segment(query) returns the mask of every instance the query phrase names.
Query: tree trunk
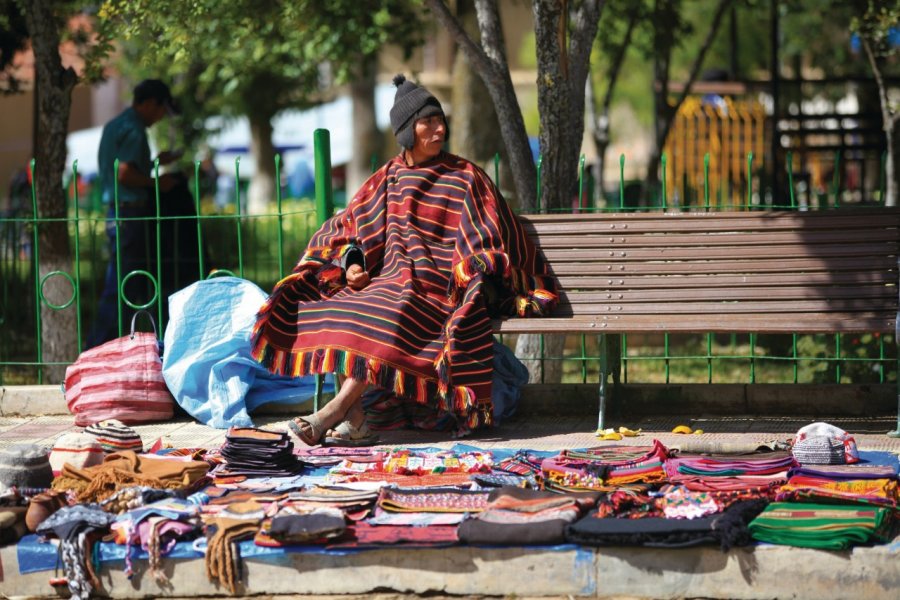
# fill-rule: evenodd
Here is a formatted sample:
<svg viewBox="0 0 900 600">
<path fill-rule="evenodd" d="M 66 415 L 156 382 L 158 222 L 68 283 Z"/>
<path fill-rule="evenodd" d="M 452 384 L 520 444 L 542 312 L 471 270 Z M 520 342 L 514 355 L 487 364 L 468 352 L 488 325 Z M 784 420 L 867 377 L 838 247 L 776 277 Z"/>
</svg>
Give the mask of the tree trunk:
<svg viewBox="0 0 900 600">
<path fill-rule="evenodd" d="M 898 179 L 900 179 L 900 154 L 897 147 L 900 143 L 900 132 L 897 127 L 900 123 L 900 115 L 892 106 L 885 81 L 870 42 L 865 36 L 860 36 L 862 44 L 877 84 L 887 151 L 885 170 L 885 197 L 883 201 L 886 206 L 897 206 L 898 198 Z"/>
<path fill-rule="evenodd" d="M 551 211 L 570 211 L 577 196 L 578 173 L 577 168 L 584 128 L 585 94 L 590 51 L 596 36 L 602 3 L 595 1 L 584 1 L 576 11 L 570 13 L 568 0 L 533 0 L 538 70 L 538 105 L 540 117 L 540 144 L 542 159 L 540 206 Z M 544 336 L 543 356 L 555 359 L 542 362 L 535 358 L 540 356 L 541 345 L 539 336 L 520 336 L 517 345 L 517 355 L 522 357 L 531 374 L 531 380 L 557 384 L 562 380 L 563 366 L 562 356 L 565 343 L 565 335 Z"/>
<path fill-rule="evenodd" d="M 889 126 L 885 127 L 886 144 L 887 150 L 885 173 L 885 195 L 884 202 L 885 206 L 893 207 L 898 205 L 898 189 L 900 189 L 898 182 L 900 178 L 900 151 L 898 151 L 898 145 L 900 145 L 900 132 L 898 126 L 900 122 L 894 115 Z"/>
<path fill-rule="evenodd" d="M 380 166 L 381 159 L 379 153 L 382 143 L 376 120 L 375 107 L 376 63 L 373 58 L 368 58 L 360 66 L 359 71 L 350 83 L 354 142 L 354 151 L 347 167 L 346 191 L 349 199 L 357 191 L 372 173 L 372 157 L 376 156 L 376 166 Z"/>
<path fill-rule="evenodd" d="M 275 200 L 275 166 L 274 162 L 275 150 L 272 140 L 273 128 L 271 122 L 273 115 L 253 114 L 248 116 L 251 136 L 250 151 L 256 162 L 256 169 L 249 186 L 247 196 L 248 201 L 247 214 L 262 214 L 268 211 L 269 204 Z"/>
<path fill-rule="evenodd" d="M 60 37 L 51 0 L 33 0 L 22 4 L 35 58 L 35 77 L 38 118 L 33 180 L 38 198 L 38 216 L 45 219 L 64 219 L 66 215 L 66 197 L 62 184 L 66 155 L 66 140 L 72 92 L 78 77 L 72 68 L 63 68 L 59 54 Z M 56 383 L 63 380 L 66 363 L 72 362 L 77 356 L 79 347 L 76 325 L 76 304 L 61 310 L 55 310 L 42 301 L 40 308 L 42 351 L 38 359 L 44 363 L 55 363 L 43 369 L 43 382 Z M 72 272 L 72 257 L 70 252 L 68 226 L 64 221 L 40 224 L 38 242 L 34 257 L 39 259 L 40 282 L 48 274 L 55 271 Z M 58 306 L 65 304 L 74 293 L 69 282 L 63 276 L 51 276 L 41 288 L 46 301 Z"/>
<path fill-rule="evenodd" d="M 473 68 L 470 59 L 462 51 L 456 53 L 453 66 L 452 121 L 450 144 L 452 152 L 479 164 L 495 181 L 506 199 L 512 204 L 510 196 L 515 196 L 512 175 L 508 162 L 500 160 L 500 177 L 495 174 L 494 157 L 504 151 L 502 133 L 496 110 L 487 87 Z M 457 4 L 457 17 L 468 34 L 476 41 L 480 37 L 473 2 L 460 0 Z"/>
<path fill-rule="evenodd" d="M 476 44 L 452 14 L 442 0 L 426 0 L 428 7 L 464 51 L 489 91 L 498 115 L 502 115 L 500 126 L 512 173 L 517 197 L 512 202 L 520 207 L 523 212 L 532 212 L 537 208 L 536 183 L 536 171 L 521 111 L 516 96 L 505 55 L 504 40 L 496 0 L 475 0 L 477 18 L 481 37 L 481 44 Z"/>
<path fill-rule="evenodd" d="M 584 127 L 584 101 L 590 49 L 596 35 L 600 13 L 599 2 L 584 2 L 574 14 L 570 14 L 568 0 L 533 0 L 538 71 L 538 105 L 541 126 L 540 143 L 542 160 L 540 202 L 543 208 L 550 211 L 571 210 L 577 191 L 577 165 Z"/>
</svg>

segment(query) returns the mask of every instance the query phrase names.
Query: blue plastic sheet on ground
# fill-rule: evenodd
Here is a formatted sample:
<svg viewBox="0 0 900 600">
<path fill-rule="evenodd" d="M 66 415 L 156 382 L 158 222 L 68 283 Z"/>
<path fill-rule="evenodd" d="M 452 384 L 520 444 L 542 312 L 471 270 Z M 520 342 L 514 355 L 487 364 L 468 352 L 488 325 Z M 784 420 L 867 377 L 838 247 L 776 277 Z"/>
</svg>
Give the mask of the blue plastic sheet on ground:
<svg viewBox="0 0 900 600">
<path fill-rule="evenodd" d="M 54 570 L 58 567 L 62 570 L 62 563 L 57 560 L 57 544 L 52 542 L 42 542 L 37 535 L 30 534 L 21 538 L 17 546 L 17 556 L 20 574 L 24 574 Z M 246 540 L 238 543 L 241 559 L 274 560 L 289 553 L 322 554 L 334 556 L 344 556 L 370 550 L 375 548 L 345 549 L 328 549 L 323 546 L 304 546 L 266 547 L 256 545 L 253 540 Z M 108 542 L 99 542 L 95 545 L 96 559 L 101 563 L 124 561 L 126 554 L 126 546 Z M 164 558 L 175 559 L 204 559 L 204 554 L 195 550 L 192 541 L 181 541 L 175 544 L 171 552 Z M 135 546 L 131 548 L 131 557 L 135 560 L 148 560 L 148 554 L 139 547 Z"/>
<path fill-rule="evenodd" d="M 313 377 L 293 378 L 272 375 L 250 356 L 250 335 L 258 311 L 267 296 L 256 284 L 236 277 L 217 277 L 196 282 L 169 297 L 169 320 L 164 337 L 163 376 L 177 403 L 193 417 L 205 425 L 222 429 L 234 426 L 246 427 L 253 426 L 249 413 L 266 403 L 299 403 L 314 395 L 315 382 Z M 329 375 L 325 377 L 324 386 L 333 385 L 333 378 Z"/>
<path fill-rule="evenodd" d="M 896 477 L 900 472 L 900 457 L 891 452 L 885 451 L 859 451 L 860 464 L 869 464 L 889 467 L 893 469 Z"/>
</svg>

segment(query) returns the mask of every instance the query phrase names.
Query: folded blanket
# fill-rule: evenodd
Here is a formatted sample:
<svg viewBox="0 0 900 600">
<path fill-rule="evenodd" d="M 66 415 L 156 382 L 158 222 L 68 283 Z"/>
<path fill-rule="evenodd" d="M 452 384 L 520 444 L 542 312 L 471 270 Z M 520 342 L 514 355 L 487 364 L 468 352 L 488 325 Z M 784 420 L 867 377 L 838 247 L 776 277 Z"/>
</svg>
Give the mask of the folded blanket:
<svg viewBox="0 0 900 600">
<path fill-rule="evenodd" d="M 772 504 L 750 523 L 749 529 L 753 539 L 764 542 L 802 547 L 837 550 L 845 549 L 857 544 L 863 544 L 873 540 L 884 542 L 892 538 L 896 527 L 896 512 L 886 507 L 865 507 L 831 504 L 779 502 Z"/>
</svg>

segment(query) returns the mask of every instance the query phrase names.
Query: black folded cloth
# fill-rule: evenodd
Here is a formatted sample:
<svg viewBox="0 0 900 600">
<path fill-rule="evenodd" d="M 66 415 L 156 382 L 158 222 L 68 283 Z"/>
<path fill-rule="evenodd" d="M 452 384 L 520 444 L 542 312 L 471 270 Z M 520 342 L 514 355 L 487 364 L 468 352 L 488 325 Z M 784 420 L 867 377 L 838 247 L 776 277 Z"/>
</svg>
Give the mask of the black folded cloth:
<svg viewBox="0 0 900 600">
<path fill-rule="evenodd" d="M 297 475 L 302 471 L 304 464 L 293 452 L 293 443 L 286 432 L 279 432 L 256 428 L 233 428 L 227 432 L 225 444 L 221 448 L 220 453 L 226 464 L 225 470 L 229 475 L 264 476 L 272 477 Z"/>
<path fill-rule="evenodd" d="M 725 551 L 732 547 L 749 545 L 752 540 L 747 526 L 768 504 L 767 500 L 756 499 L 736 502 L 720 513 L 693 519 L 673 519 L 650 517 L 636 519 L 598 518 L 595 511 L 567 527 L 565 533 L 566 541 L 588 546 L 631 545 L 671 548 L 688 547 L 703 544 L 717 544 Z"/>
</svg>

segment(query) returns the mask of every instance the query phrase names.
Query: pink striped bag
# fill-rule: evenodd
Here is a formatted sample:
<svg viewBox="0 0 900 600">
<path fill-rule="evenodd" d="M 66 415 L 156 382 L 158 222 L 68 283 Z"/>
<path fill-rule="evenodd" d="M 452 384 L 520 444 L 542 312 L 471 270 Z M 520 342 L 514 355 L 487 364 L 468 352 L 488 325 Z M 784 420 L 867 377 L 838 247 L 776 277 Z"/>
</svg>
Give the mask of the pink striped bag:
<svg viewBox="0 0 900 600">
<path fill-rule="evenodd" d="M 130 424 L 169 420 L 173 415 L 175 402 L 163 378 L 159 344 L 152 316 L 145 311 L 139 311 L 132 319 L 130 335 L 115 339 L 81 353 L 75 362 L 67 368 L 65 380 L 65 395 L 69 411 L 75 416 L 75 424 L 82 427 L 107 419 L 117 419 L 123 423 Z M 135 320 L 140 313 L 148 314 L 155 333 L 135 332 Z"/>
</svg>

